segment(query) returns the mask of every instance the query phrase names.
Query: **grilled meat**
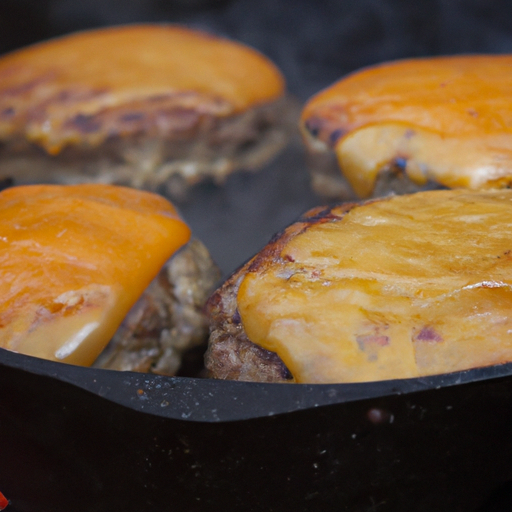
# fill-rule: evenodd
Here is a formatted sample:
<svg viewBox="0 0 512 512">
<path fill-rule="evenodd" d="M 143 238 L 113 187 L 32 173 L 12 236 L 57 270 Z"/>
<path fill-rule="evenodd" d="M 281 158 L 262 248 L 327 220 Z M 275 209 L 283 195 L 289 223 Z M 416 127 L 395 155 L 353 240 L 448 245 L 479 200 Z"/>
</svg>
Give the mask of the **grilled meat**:
<svg viewBox="0 0 512 512">
<path fill-rule="evenodd" d="M 417 377 L 503 363 L 512 360 L 510 303 L 512 299 L 512 250 L 508 229 L 512 221 L 512 190 L 469 191 L 464 189 L 426 192 L 315 209 L 275 237 L 265 249 L 234 274 L 209 300 L 208 308 L 211 318 L 211 331 L 206 365 L 212 377 L 255 381 L 325 383 L 366 381 Z"/>
<path fill-rule="evenodd" d="M 229 173 L 241 169 L 256 170 L 286 145 L 298 108 L 286 95 L 283 78 L 273 64 L 257 52 L 240 44 L 200 32 L 170 25 L 133 25 L 82 32 L 35 45 L 4 56 L 0 59 L 0 161 L 2 177 L 15 179 L 15 183 L 46 182 L 74 183 L 86 181 L 112 183 L 162 191 L 176 200 L 182 198 L 190 186 L 206 178 L 221 183 Z"/>
<path fill-rule="evenodd" d="M 37 185 L 8 188 L 0 193 L 0 214 L 2 227 L 0 267 L 0 285 L 2 300 L 0 304 L 0 346 L 16 352 L 57 361 L 87 366 L 95 362 L 100 367 L 173 374 L 178 370 L 183 352 L 206 341 L 207 330 L 203 306 L 219 275 L 205 247 L 197 239 L 189 242 L 190 231 L 169 202 L 158 195 L 129 188 L 98 184 L 76 185 Z M 107 353 L 97 360 L 98 356 L 112 338 Z"/>
<path fill-rule="evenodd" d="M 475 189 L 508 187 L 512 181 L 512 105 L 509 99 L 512 57 L 508 55 L 483 55 L 412 59 L 388 63 L 364 69 L 348 76 L 311 98 L 304 107 L 301 120 L 301 129 L 312 158 L 311 169 L 314 187 L 323 196 L 342 198 L 353 197 L 368 198 L 390 193 L 403 193 L 434 188 L 464 188 Z"/>
</svg>

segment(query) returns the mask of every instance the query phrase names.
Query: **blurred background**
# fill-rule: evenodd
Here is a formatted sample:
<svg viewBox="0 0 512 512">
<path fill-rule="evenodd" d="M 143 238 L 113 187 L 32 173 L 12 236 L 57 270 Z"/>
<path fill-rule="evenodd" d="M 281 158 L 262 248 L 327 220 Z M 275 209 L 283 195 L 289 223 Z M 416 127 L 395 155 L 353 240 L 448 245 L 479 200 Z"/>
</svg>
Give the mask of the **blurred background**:
<svg viewBox="0 0 512 512">
<path fill-rule="evenodd" d="M 202 29 L 243 42 L 256 48 L 272 59 L 282 70 L 291 93 L 302 103 L 313 94 L 353 70 L 383 61 L 407 57 L 468 53 L 512 53 L 512 2 L 504 0 L 321 0 L 0 0 L 0 54 L 28 44 L 71 32 L 95 27 L 136 22 L 175 22 Z M 261 173 L 233 175 L 222 190 L 208 183 L 198 187 L 189 201 L 180 208 L 198 237 L 206 243 L 226 275 L 266 243 L 273 233 L 291 222 L 302 212 L 320 201 L 309 190 L 309 180 L 300 142 L 296 142 Z"/>
<path fill-rule="evenodd" d="M 288 81 L 290 91 L 303 100 L 343 75 L 359 67 L 397 58 L 443 54 L 482 52 L 512 52 L 512 2 L 504 0 L 322 0 L 0 0 L 0 53 L 31 43 L 70 32 L 99 26 L 146 21 L 182 23 L 236 39 L 255 47 L 271 58 L 282 70 Z"/>
</svg>

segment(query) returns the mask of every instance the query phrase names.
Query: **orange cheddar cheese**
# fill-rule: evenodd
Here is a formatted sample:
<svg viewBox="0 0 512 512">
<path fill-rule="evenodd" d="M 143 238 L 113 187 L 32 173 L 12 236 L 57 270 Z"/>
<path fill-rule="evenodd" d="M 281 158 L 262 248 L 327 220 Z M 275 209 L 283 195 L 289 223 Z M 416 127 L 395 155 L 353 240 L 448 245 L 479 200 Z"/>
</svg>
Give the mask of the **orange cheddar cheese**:
<svg viewBox="0 0 512 512">
<path fill-rule="evenodd" d="M 314 210 L 312 214 L 289 228 L 234 278 L 239 285 L 237 306 L 246 336 L 251 342 L 278 355 L 292 374 L 295 382 L 312 383 L 359 382 L 433 375 L 512 361 L 512 244 L 509 236 L 512 223 L 512 190 L 448 190 L 424 192 L 371 201 L 358 205 L 352 204 Z"/>
<path fill-rule="evenodd" d="M 477 189 L 495 187 L 507 187 L 512 181 L 512 103 L 509 98 L 512 82 L 512 55 L 472 55 L 403 60 L 367 68 L 346 77 L 310 99 L 303 110 L 301 124 L 305 139 L 313 150 L 334 152 L 344 175 L 359 197 L 372 196 L 380 172 L 390 168 L 401 172 L 419 188 L 431 182 L 444 187 Z"/>
<path fill-rule="evenodd" d="M 81 142 L 86 139 L 88 144 L 96 146 L 109 136 L 112 127 L 105 120 L 99 128 L 92 117 L 100 113 L 114 119 L 136 122 L 142 104 L 147 110 L 153 103 L 159 111 L 197 109 L 198 113 L 209 114 L 215 117 L 225 117 L 277 99 L 284 93 L 285 85 L 281 73 L 267 58 L 245 45 L 198 31 L 172 25 L 142 24 L 91 30 L 62 37 L 13 52 L 0 60 L 0 138 L 19 135 L 41 146 L 49 153 L 58 154 L 65 145 Z M 172 128 L 165 116 L 156 114 L 155 130 L 165 131 Z"/>
<path fill-rule="evenodd" d="M 110 185 L 90 184 L 65 186 L 51 185 L 36 185 L 10 188 L 0 192 L 0 297 L 0 347 L 38 357 L 82 365 L 90 365 L 106 345 L 127 313 L 170 256 L 190 239 L 190 231 L 170 203 L 158 195 Z"/>
</svg>

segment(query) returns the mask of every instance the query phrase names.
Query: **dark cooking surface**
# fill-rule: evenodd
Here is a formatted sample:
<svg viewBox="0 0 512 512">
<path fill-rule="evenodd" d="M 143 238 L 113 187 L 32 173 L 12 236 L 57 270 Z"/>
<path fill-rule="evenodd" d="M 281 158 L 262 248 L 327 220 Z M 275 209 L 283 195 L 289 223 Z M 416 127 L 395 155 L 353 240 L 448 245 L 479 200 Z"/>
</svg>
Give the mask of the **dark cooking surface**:
<svg viewBox="0 0 512 512">
<path fill-rule="evenodd" d="M 222 510 L 249 512 L 271 511 L 422 512 L 504 512 L 512 510 L 512 381 L 510 376 L 449 387 L 420 386 L 412 394 L 376 393 L 345 403 L 327 395 L 321 408 L 307 402 L 313 395 L 298 401 L 275 393 L 266 401 L 273 388 L 226 383 L 213 392 L 205 382 L 163 379 L 164 389 L 157 394 L 143 376 L 126 376 L 129 382 L 118 395 L 113 385 L 100 386 L 86 378 L 76 384 L 14 364 L 0 355 L 0 455 L 0 490 L 13 502 L 7 510 L 14 512 L 144 512 Z M 505 0 L 342 0 L 0 0 L 0 53 L 37 41 L 76 30 L 105 25 L 147 21 L 180 22 L 240 40 L 266 53 L 283 70 L 292 93 L 302 102 L 344 74 L 366 65 L 403 57 L 457 53 L 512 52 L 512 3 Z M 229 178 L 224 189 L 204 183 L 180 209 L 198 237 L 203 240 L 226 275 L 262 247 L 273 234 L 319 201 L 310 191 L 302 147 L 297 138 L 291 147 L 259 174 L 240 173 Z M 226 407 L 242 397 L 257 404 L 229 422 L 215 422 L 213 408 L 194 418 L 194 404 L 223 403 Z M 174 390 L 168 395 L 188 397 L 173 403 L 173 411 L 190 417 L 160 414 L 167 399 L 165 385 Z M 271 401 L 283 414 L 269 415 Z"/>
<path fill-rule="evenodd" d="M 297 135 L 288 149 L 261 171 L 257 173 L 239 173 L 231 176 L 223 187 L 218 187 L 212 184 L 205 184 L 196 188 L 187 202 L 179 206 L 183 216 L 192 228 L 193 232 L 209 249 L 214 259 L 221 268 L 224 274 L 229 273 L 258 251 L 269 241 L 273 234 L 292 222 L 306 210 L 318 204 L 319 199 L 309 189 L 309 176 L 305 165 L 303 148 Z"/>
</svg>

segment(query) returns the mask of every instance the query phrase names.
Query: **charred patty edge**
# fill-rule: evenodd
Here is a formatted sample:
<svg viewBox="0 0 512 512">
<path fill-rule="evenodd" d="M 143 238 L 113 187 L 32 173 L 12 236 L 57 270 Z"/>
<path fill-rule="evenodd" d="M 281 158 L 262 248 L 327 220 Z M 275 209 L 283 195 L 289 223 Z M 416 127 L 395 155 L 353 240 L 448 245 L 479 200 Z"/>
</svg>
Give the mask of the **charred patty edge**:
<svg viewBox="0 0 512 512">
<path fill-rule="evenodd" d="M 237 270 L 211 295 L 206 304 L 206 312 L 210 320 L 210 335 L 205 358 L 205 364 L 208 378 L 259 382 L 290 383 L 295 382 L 293 376 L 278 354 L 267 350 L 252 342 L 246 334 L 237 305 L 238 290 L 245 276 L 249 273 L 264 273 L 271 265 L 287 259 L 282 250 L 292 238 L 301 234 L 315 224 L 340 221 L 352 208 L 364 203 L 358 202 L 316 207 L 306 212 L 295 222 L 273 237 L 264 249 Z M 364 202 L 369 203 L 374 200 Z"/>
</svg>

